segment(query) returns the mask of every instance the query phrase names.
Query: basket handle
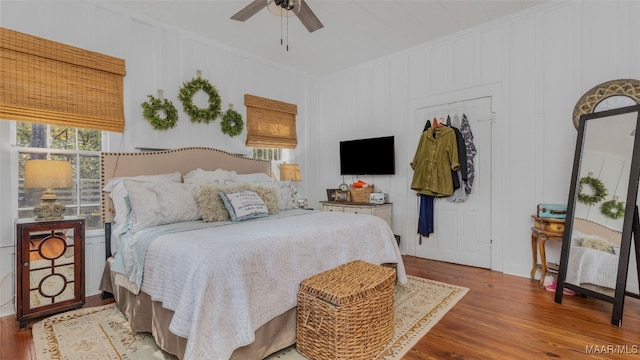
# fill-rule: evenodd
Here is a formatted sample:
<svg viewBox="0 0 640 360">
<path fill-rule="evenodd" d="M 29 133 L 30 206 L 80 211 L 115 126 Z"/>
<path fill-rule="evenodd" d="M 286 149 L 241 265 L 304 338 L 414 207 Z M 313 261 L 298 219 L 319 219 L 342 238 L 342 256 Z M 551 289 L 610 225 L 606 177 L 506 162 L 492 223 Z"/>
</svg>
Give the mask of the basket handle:
<svg viewBox="0 0 640 360">
<path fill-rule="evenodd" d="M 308 320 L 311 314 L 311 311 L 307 311 L 305 318 L 304 316 L 304 320 L 301 325 L 315 332 L 319 332 L 318 331 L 322 326 L 324 316 L 322 316 L 320 317 L 320 321 L 317 327 L 315 328 L 308 324 Z"/>
</svg>

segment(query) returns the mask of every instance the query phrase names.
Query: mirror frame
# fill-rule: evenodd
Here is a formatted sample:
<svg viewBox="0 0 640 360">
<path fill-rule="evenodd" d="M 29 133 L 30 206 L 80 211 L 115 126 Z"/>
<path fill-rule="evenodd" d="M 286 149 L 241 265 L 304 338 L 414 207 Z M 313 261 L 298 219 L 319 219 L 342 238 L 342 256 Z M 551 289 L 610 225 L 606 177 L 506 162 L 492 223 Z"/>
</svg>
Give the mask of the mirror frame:
<svg viewBox="0 0 640 360">
<path fill-rule="evenodd" d="M 583 115 L 594 113 L 597 106 L 604 100 L 610 97 L 617 96 L 623 96 L 628 97 L 634 100 L 636 104 L 640 104 L 640 80 L 630 79 L 619 79 L 617 80 L 607 81 L 592 88 L 583 95 L 576 104 L 573 111 L 573 122 L 576 129 L 578 129 L 580 117 Z"/>
<path fill-rule="evenodd" d="M 638 192 L 638 182 L 640 178 L 640 131 L 635 132 L 629 179 L 621 241 L 616 282 L 614 297 L 585 288 L 578 285 L 565 282 L 567 273 L 575 210 L 579 187 L 579 180 L 583 149 L 587 126 L 588 122 L 595 119 L 602 119 L 628 113 L 636 113 L 636 130 L 640 124 L 640 104 L 621 108 L 594 113 L 580 115 L 571 182 L 570 190 L 567 205 L 567 210 L 560 263 L 555 298 L 555 303 L 562 303 L 563 289 L 567 288 L 575 291 L 582 295 L 591 296 L 614 304 L 611 323 L 617 326 L 621 325 L 627 279 L 627 275 L 632 238 L 638 226 L 636 199 Z M 638 247 L 636 243 L 636 255 L 638 252 Z"/>
</svg>

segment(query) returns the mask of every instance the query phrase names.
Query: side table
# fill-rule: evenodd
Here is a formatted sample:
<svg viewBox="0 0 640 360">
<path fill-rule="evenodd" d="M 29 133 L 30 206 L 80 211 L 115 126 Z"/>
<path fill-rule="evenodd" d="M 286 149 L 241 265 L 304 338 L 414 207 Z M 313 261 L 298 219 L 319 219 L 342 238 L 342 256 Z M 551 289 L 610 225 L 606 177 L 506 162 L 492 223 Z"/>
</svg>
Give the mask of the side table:
<svg viewBox="0 0 640 360">
<path fill-rule="evenodd" d="M 85 222 L 84 218 L 67 216 L 63 219 L 38 221 L 34 219 L 16 219 L 16 317 L 21 329 L 28 325 L 29 320 L 50 315 L 68 310 L 81 308 L 85 302 L 84 253 Z"/>
<path fill-rule="evenodd" d="M 534 227 L 530 228 L 532 232 L 531 237 L 533 265 L 530 275 L 531 279 L 535 279 L 536 270 L 539 266 L 541 269 L 540 286 L 542 287 L 544 283 L 544 279 L 547 273 L 546 248 L 546 241 L 549 240 L 559 242 L 563 241 L 565 219 L 549 218 L 542 218 L 534 215 L 530 216 L 534 219 Z M 541 264 L 537 264 L 537 254 L 539 250 L 540 256 Z"/>
</svg>

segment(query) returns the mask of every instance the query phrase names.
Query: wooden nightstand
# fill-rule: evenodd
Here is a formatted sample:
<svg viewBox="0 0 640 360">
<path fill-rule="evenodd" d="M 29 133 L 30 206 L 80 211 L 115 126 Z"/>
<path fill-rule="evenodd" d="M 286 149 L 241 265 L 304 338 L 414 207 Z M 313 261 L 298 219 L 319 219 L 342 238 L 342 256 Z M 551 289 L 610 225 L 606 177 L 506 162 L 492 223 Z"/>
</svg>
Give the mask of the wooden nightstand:
<svg viewBox="0 0 640 360">
<path fill-rule="evenodd" d="M 534 220 L 534 227 L 531 228 L 532 233 L 531 237 L 533 261 L 533 266 L 530 275 L 531 279 L 534 279 L 537 268 L 541 268 L 540 286 L 543 286 L 545 277 L 548 271 L 546 259 L 546 241 L 550 240 L 558 242 L 563 242 L 565 219 L 549 218 L 544 218 L 533 215 L 531 216 Z M 537 254 L 539 250 L 540 256 L 541 264 L 537 264 Z"/>
<path fill-rule="evenodd" d="M 32 219 L 17 219 L 16 224 L 16 316 L 21 328 L 25 327 L 29 320 L 73 309 L 81 308 L 85 302 L 84 285 L 84 242 L 85 222 L 83 218 L 73 217 L 65 217 L 64 219 L 47 221 L 36 221 Z"/>
</svg>

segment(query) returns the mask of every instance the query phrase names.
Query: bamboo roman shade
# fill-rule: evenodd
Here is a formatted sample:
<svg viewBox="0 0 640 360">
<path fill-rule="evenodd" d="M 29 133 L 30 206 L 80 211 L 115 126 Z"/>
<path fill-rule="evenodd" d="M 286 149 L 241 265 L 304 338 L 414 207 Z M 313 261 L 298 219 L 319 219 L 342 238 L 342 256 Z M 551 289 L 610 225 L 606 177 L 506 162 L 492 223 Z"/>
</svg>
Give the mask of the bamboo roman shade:
<svg viewBox="0 0 640 360">
<path fill-rule="evenodd" d="M 125 74 L 125 64 L 124 60 L 14 31 L 0 27 L 0 119 L 25 121 L 120 132 L 124 132 L 123 87 L 123 78 Z"/>
<path fill-rule="evenodd" d="M 287 148 L 294 149 L 297 145 L 296 122 L 297 107 L 296 105 L 251 95 L 245 93 L 244 102 L 246 108 L 247 138 L 246 145 L 254 147 L 281 148 Z"/>
</svg>

